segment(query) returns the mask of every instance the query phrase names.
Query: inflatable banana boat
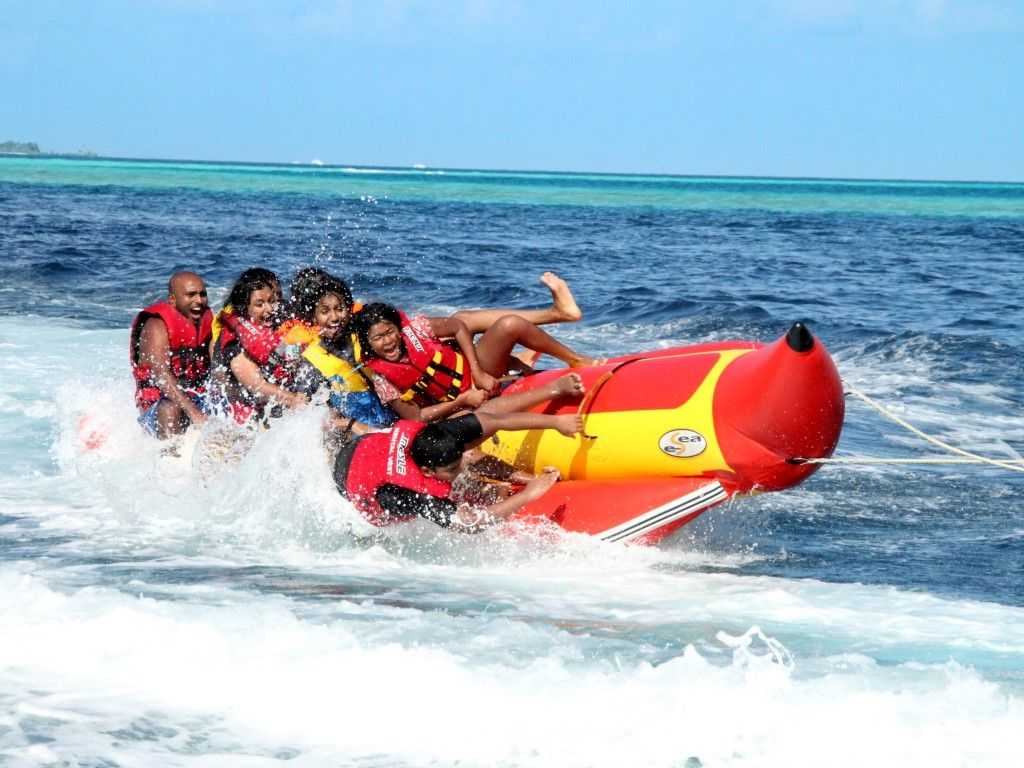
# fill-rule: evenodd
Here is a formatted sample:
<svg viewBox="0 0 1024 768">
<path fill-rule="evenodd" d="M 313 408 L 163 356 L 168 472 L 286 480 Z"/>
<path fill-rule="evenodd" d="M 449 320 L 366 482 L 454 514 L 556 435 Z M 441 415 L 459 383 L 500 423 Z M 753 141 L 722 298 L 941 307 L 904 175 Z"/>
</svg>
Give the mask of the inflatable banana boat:
<svg viewBox="0 0 1024 768">
<path fill-rule="evenodd" d="M 737 495 L 786 489 L 804 481 L 818 466 L 801 460 L 831 456 L 838 441 L 844 417 L 843 389 L 838 372 L 825 347 L 799 322 L 775 343 L 727 342 L 661 350 L 620 357 L 599 366 L 577 369 L 587 390 L 583 401 L 560 399 L 534 408 L 541 413 L 582 413 L 585 433 L 570 439 L 552 430 L 499 433 L 481 449 L 524 470 L 536 472 L 547 466 L 557 466 L 564 479 L 517 515 L 524 520 L 550 519 L 568 531 L 587 533 L 608 541 L 655 543 L 707 510 Z M 548 384 L 565 370 L 536 373 L 517 381 L 505 391 L 509 394 Z"/>
</svg>

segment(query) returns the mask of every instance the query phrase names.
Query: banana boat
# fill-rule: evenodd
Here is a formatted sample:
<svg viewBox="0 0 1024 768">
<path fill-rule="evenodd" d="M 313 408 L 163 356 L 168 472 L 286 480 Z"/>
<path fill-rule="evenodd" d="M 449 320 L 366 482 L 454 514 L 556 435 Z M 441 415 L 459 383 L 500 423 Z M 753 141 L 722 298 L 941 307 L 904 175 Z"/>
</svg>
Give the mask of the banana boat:
<svg viewBox="0 0 1024 768">
<path fill-rule="evenodd" d="M 656 543 L 712 507 L 738 495 L 787 489 L 805 480 L 818 466 L 801 460 L 831 456 L 838 442 L 844 417 L 843 387 L 836 367 L 825 347 L 800 322 L 770 345 L 747 341 L 710 343 L 623 356 L 597 366 L 577 369 L 587 390 L 583 402 L 559 399 L 534 408 L 543 413 L 582 413 L 585 433 L 570 439 L 552 430 L 500 432 L 482 446 L 483 451 L 526 471 L 537 472 L 547 465 L 559 468 L 563 480 L 516 515 L 525 520 L 549 519 L 569 531 L 586 533 L 608 541 Z M 506 389 L 508 395 L 548 384 L 565 371 L 538 372 L 520 379 Z"/>
</svg>

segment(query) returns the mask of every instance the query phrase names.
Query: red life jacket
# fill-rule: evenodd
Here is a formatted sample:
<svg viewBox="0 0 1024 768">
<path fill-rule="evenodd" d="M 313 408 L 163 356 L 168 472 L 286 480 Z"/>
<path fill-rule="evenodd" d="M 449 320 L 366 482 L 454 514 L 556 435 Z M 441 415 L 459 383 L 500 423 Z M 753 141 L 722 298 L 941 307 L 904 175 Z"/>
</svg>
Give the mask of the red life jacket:
<svg viewBox="0 0 1024 768">
<path fill-rule="evenodd" d="M 278 331 L 257 325 L 231 311 L 222 311 L 218 316 L 221 328 L 216 344 L 218 366 L 223 366 L 227 375 L 235 378 L 228 365 L 224 366 L 220 353 L 231 343 L 238 342 L 248 357 L 259 367 L 261 375 L 267 380 L 286 387 L 292 378 L 292 372 L 285 365 L 278 352 L 282 342 L 282 336 Z M 246 425 L 253 417 L 261 418 L 263 414 L 263 405 L 246 397 L 241 400 L 237 400 L 228 393 L 228 402 L 231 414 L 237 423 Z M 228 388 L 227 393 L 235 390 Z"/>
<path fill-rule="evenodd" d="M 237 340 L 249 358 L 253 360 L 259 367 L 263 368 L 271 363 L 271 357 L 281 342 L 281 335 L 269 328 L 255 325 L 251 322 L 231 312 L 221 312 L 219 319 L 223 327 L 218 339 L 218 345 L 221 350 L 230 343 Z"/>
<path fill-rule="evenodd" d="M 157 316 L 162 320 L 167 330 L 170 354 L 170 369 L 181 387 L 187 391 L 198 394 L 204 391 L 210 367 L 209 342 L 211 338 L 213 313 L 208 309 L 203 313 L 198 327 L 187 317 L 177 310 L 173 304 L 165 301 L 156 303 L 144 309 L 136 315 L 131 326 L 129 354 L 136 385 L 135 399 L 138 408 L 143 411 L 160 400 L 163 394 L 153 376 L 152 366 L 139 360 L 141 333 L 146 321 Z"/>
<path fill-rule="evenodd" d="M 427 425 L 422 421 L 400 420 L 387 432 L 372 433 L 361 438 L 353 454 L 349 467 L 346 484 L 347 497 L 371 524 L 381 527 L 411 519 L 416 515 L 394 516 L 382 508 L 377 501 L 376 492 L 382 485 L 389 484 L 440 498 L 448 498 L 452 486 L 447 482 L 423 474 L 410 455 L 411 444 L 416 435 Z"/>
<path fill-rule="evenodd" d="M 418 332 L 405 314 L 400 312 L 401 330 L 406 358 L 397 362 L 390 362 L 375 356 L 371 357 L 366 364 L 370 369 L 380 374 L 402 391 L 401 400 L 406 401 L 414 400 L 418 405 L 428 405 L 454 399 L 472 386 L 472 377 L 463 355 L 448 345 Z"/>
</svg>

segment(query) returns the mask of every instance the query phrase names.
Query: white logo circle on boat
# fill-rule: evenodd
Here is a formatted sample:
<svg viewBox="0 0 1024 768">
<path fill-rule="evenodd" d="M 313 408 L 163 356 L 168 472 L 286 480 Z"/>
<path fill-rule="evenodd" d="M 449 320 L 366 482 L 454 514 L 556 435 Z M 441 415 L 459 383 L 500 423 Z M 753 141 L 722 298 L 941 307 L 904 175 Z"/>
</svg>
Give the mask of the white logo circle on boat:
<svg viewBox="0 0 1024 768">
<path fill-rule="evenodd" d="M 676 429 L 665 433 L 659 440 L 659 446 L 662 452 L 670 456 L 682 458 L 694 457 L 704 452 L 707 446 L 707 441 L 705 437 L 696 431 L 687 429 Z"/>
</svg>

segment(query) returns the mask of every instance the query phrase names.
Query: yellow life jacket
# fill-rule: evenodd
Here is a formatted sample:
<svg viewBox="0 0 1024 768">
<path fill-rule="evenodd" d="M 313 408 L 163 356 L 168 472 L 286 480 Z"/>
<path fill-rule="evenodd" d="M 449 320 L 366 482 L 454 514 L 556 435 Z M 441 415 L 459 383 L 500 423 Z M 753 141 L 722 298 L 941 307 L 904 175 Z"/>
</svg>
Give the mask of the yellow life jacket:
<svg viewBox="0 0 1024 768">
<path fill-rule="evenodd" d="M 332 392 L 340 393 L 369 391 L 369 383 L 359 370 L 362 366 L 354 366 L 347 360 L 328 351 L 323 346 L 318 338 L 305 347 L 302 356 L 320 372 L 330 384 Z"/>
<path fill-rule="evenodd" d="M 221 319 L 221 313 L 229 314 L 233 314 L 234 310 L 232 304 L 226 304 L 221 310 L 220 312 L 214 313 L 211 330 L 212 341 L 216 343 L 224 326 L 224 325 Z"/>
</svg>

